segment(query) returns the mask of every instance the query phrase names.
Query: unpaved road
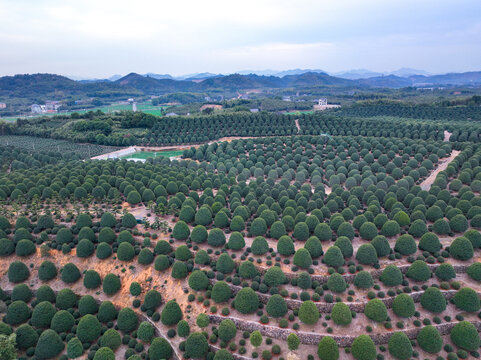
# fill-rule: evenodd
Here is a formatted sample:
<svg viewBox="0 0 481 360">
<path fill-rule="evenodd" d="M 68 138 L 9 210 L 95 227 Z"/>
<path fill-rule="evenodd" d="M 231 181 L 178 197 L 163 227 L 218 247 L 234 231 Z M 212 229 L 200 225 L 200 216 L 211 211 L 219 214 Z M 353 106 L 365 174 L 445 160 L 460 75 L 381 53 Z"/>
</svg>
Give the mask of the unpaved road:
<svg viewBox="0 0 481 360">
<path fill-rule="evenodd" d="M 460 151 L 458 150 L 453 150 L 451 156 L 445 160 L 440 162 L 437 168 L 422 182 L 420 186 L 422 190 L 429 190 L 439 172 L 444 171 L 451 162 L 452 161 L 459 155 Z"/>
</svg>

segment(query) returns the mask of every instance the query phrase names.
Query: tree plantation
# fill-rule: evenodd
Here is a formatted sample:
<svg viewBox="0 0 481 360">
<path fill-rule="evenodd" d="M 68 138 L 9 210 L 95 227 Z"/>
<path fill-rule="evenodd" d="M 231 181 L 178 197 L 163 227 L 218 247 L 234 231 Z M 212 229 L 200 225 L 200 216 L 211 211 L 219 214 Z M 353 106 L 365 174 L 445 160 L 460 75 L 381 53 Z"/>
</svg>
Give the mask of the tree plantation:
<svg viewBox="0 0 481 360">
<path fill-rule="evenodd" d="M 292 115 L 246 112 L 163 118 L 141 113 L 98 114 L 24 120 L 11 127 L 9 138 L 35 136 L 52 144 L 36 150 L 14 143 L 0 145 L 0 352 L 5 359 L 215 359 L 324 359 L 479 359 L 481 320 L 481 155 L 479 106 L 415 105 L 375 102 L 320 113 Z M 91 160 L 96 155 L 114 150 L 104 145 L 176 146 L 186 144 L 180 157 L 157 156 L 144 162 L 121 159 Z M 56 141 L 87 143 L 70 152 L 56 147 Z"/>
</svg>

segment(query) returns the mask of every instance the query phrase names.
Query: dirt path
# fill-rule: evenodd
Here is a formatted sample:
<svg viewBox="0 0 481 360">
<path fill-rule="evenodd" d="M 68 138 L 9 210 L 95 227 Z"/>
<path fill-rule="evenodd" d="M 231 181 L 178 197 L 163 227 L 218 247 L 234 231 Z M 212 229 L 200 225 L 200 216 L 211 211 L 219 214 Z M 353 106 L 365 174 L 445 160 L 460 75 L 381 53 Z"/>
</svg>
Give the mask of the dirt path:
<svg viewBox="0 0 481 360">
<path fill-rule="evenodd" d="M 452 134 L 453 133 L 451 133 L 446 130 L 444 130 L 444 142 L 449 142 L 450 138 Z"/>
<path fill-rule="evenodd" d="M 297 128 L 298 132 L 298 134 L 300 133 L 301 129 L 299 124 L 299 120 L 297 119 L 295 119 L 295 124 Z"/>
<path fill-rule="evenodd" d="M 459 155 L 460 151 L 458 150 L 453 150 L 450 157 L 445 160 L 440 162 L 437 168 L 422 182 L 420 186 L 422 190 L 429 190 L 431 186 L 435 180 L 439 172 L 444 171 L 447 167 L 451 161 L 452 161 Z"/>
</svg>

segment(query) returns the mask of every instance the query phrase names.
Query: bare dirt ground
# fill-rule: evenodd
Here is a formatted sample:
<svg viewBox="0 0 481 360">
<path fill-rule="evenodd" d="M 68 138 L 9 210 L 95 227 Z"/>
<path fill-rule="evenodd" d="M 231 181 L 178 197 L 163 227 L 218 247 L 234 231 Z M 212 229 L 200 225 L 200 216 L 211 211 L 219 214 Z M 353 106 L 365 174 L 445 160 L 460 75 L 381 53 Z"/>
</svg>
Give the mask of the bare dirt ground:
<svg viewBox="0 0 481 360">
<path fill-rule="evenodd" d="M 298 132 L 299 134 L 301 130 L 299 123 L 299 120 L 297 119 L 295 119 L 295 124 L 297 128 Z"/>
<path fill-rule="evenodd" d="M 448 166 L 451 161 L 452 161 L 459 155 L 460 151 L 458 150 L 452 150 L 452 152 L 450 156 L 446 159 L 442 161 L 440 161 L 437 168 L 422 182 L 420 186 L 422 190 L 429 190 L 439 172 L 444 171 Z"/>
<path fill-rule="evenodd" d="M 452 134 L 453 133 L 451 133 L 446 130 L 444 130 L 444 142 L 449 142 L 450 138 Z"/>
</svg>

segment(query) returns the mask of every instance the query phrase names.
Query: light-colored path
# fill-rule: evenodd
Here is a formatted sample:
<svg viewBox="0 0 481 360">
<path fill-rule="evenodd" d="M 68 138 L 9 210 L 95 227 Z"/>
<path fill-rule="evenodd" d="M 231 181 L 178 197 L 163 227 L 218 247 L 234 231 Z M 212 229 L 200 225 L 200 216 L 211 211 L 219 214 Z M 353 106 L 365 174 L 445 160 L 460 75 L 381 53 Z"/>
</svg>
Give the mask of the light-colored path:
<svg viewBox="0 0 481 360">
<path fill-rule="evenodd" d="M 301 129 L 299 124 L 299 120 L 297 119 L 295 119 L 295 124 L 297 128 L 299 134 L 301 131 Z"/>
<path fill-rule="evenodd" d="M 420 186 L 422 190 L 429 190 L 431 186 L 435 180 L 439 172 L 444 171 L 451 162 L 452 161 L 459 155 L 460 151 L 458 150 L 453 150 L 451 156 L 445 160 L 440 162 L 437 168 L 422 182 Z"/>
<path fill-rule="evenodd" d="M 444 130 L 444 142 L 449 142 L 450 138 L 452 134 L 453 133 L 451 133 L 446 130 Z"/>
</svg>

